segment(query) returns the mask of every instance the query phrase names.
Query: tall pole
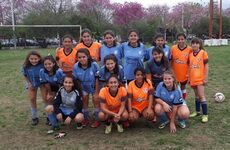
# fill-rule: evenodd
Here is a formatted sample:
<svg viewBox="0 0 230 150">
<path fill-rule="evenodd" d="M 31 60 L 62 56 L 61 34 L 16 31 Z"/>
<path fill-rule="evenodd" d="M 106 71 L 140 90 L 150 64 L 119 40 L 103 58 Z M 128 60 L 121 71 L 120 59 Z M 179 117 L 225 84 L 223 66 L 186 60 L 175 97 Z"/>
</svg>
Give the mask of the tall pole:
<svg viewBox="0 0 230 150">
<path fill-rule="evenodd" d="M 220 20 L 219 25 L 219 39 L 223 38 L 222 37 L 222 0 L 220 0 L 220 10 L 219 15 L 220 19 L 218 20 Z"/>
<path fill-rule="evenodd" d="M 182 20 L 181 24 L 182 22 L 181 26 L 184 31 L 184 5 L 182 5 L 182 15 L 181 22 Z"/>
<path fill-rule="evenodd" d="M 11 9 L 12 21 L 13 37 L 14 41 L 14 49 L 16 49 L 16 42 L 15 29 L 15 24 L 14 11 L 14 7 L 13 0 L 10 0 L 11 5 Z"/>
<path fill-rule="evenodd" d="M 212 37 L 212 31 L 213 27 L 212 23 L 213 17 L 213 0 L 210 0 L 209 11 L 209 39 L 213 38 Z"/>
</svg>

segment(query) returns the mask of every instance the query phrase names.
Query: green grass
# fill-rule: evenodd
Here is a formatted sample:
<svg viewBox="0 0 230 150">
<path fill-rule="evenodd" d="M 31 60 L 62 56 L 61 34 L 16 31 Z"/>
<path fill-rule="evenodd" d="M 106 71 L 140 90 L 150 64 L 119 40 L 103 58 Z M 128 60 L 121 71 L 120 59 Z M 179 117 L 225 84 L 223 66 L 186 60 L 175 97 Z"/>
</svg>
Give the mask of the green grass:
<svg viewBox="0 0 230 150">
<path fill-rule="evenodd" d="M 104 127 L 102 126 L 97 129 L 92 129 L 88 127 L 80 131 L 78 131 L 71 126 L 69 127 L 63 127 L 61 128 L 69 133 L 65 138 L 59 140 L 55 140 L 52 135 L 46 135 L 46 132 L 49 127 L 45 125 L 44 105 L 42 103 L 39 92 L 38 101 L 40 121 L 39 126 L 33 127 L 30 124 L 30 111 L 29 102 L 27 97 L 27 93 L 24 89 L 24 82 L 20 70 L 26 55 L 29 50 L 1 50 L 0 53 L 0 109 L 0 149 L 86 149 L 229 149 L 230 145 L 230 102 L 228 98 L 230 97 L 229 90 L 230 81 L 229 77 L 230 71 L 230 46 L 223 47 L 207 47 L 209 58 L 210 71 L 209 76 L 209 82 L 206 88 L 206 96 L 208 101 L 209 115 L 209 122 L 205 124 L 200 123 L 200 118 L 189 119 L 187 128 L 183 130 L 178 128 L 177 134 L 170 134 L 168 127 L 162 130 L 157 129 L 157 124 L 146 124 L 145 120 L 141 120 L 133 127 L 125 130 L 123 134 L 116 133 L 116 128 L 113 128 L 113 131 L 111 135 L 104 135 Z M 194 109 L 194 94 L 189 86 L 188 88 L 188 106 L 192 112 Z M 215 103 L 212 97 L 217 92 L 224 92 L 226 99 L 223 103 Z M 38 51 L 44 56 L 50 53 L 54 54 L 54 50 L 43 49 Z"/>
</svg>

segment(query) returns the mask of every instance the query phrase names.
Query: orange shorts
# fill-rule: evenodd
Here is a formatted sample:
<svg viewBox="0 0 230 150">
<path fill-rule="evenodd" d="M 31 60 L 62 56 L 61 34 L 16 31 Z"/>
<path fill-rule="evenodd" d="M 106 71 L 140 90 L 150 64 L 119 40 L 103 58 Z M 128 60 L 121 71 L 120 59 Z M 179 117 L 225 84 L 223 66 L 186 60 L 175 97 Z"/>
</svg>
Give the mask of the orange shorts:
<svg viewBox="0 0 230 150">
<path fill-rule="evenodd" d="M 147 108 L 149 104 L 147 100 L 146 102 L 143 102 L 139 103 L 141 104 L 137 103 L 133 105 L 132 103 L 132 108 L 136 110 L 137 110 L 141 115 L 145 108 L 146 109 Z"/>
</svg>

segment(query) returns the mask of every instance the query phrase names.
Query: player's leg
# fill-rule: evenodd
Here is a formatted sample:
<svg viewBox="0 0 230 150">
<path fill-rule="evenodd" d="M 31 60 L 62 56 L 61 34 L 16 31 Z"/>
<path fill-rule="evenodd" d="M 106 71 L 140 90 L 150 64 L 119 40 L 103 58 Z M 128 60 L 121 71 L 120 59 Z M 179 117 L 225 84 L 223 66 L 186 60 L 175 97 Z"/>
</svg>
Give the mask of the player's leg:
<svg viewBox="0 0 230 150">
<path fill-rule="evenodd" d="M 37 88 L 29 87 L 28 91 L 28 95 L 30 100 L 31 107 L 32 121 L 32 125 L 37 125 L 39 122 L 37 108 L 37 103 L 36 98 L 37 100 L 36 96 L 37 98 Z"/>
<path fill-rule="evenodd" d="M 193 88 L 195 96 L 195 112 L 191 113 L 190 116 L 191 117 L 195 117 L 200 115 L 200 108 L 201 104 L 200 99 L 198 93 L 197 86 L 193 86 L 192 88 Z"/>
<path fill-rule="evenodd" d="M 208 117 L 207 102 L 205 96 L 205 91 L 204 87 L 205 89 L 204 85 L 198 85 L 197 88 L 198 96 L 199 96 L 202 109 L 202 114 L 203 112 L 202 119 L 203 124 L 204 123 L 208 122 Z"/>
</svg>

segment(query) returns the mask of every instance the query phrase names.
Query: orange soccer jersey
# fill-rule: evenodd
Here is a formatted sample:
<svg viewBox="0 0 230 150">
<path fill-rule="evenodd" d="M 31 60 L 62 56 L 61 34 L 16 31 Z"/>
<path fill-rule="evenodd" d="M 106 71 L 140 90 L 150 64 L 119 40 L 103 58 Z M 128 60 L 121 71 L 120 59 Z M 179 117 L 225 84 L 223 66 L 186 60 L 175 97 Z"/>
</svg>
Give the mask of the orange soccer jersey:
<svg viewBox="0 0 230 150">
<path fill-rule="evenodd" d="M 105 87 L 101 89 L 99 93 L 99 96 L 101 100 L 101 103 L 105 103 L 108 109 L 109 110 L 115 113 L 118 113 L 120 109 L 121 105 L 121 102 L 126 100 L 127 94 L 127 92 L 125 88 L 124 87 L 120 87 L 119 86 L 118 91 L 115 97 L 111 95 L 108 87 Z"/>
<path fill-rule="evenodd" d="M 178 82 L 184 82 L 188 80 L 188 72 L 189 64 L 188 66 L 189 54 L 190 54 L 192 50 L 191 47 L 187 46 L 183 49 L 181 49 L 177 46 L 179 45 L 174 45 L 174 47 L 173 45 L 171 49 L 172 61 L 172 68 L 173 70 L 175 75 Z"/>
<path fill-rule="evenodd" d="M 151 82 L 148 78 L 147 81 L 149 83 L 144 82 L 142 86 L 141 87 L 137 87 L 136 82 L 135 84 L 135 80 L 131 81 L 128 86 L 128 94 L 131 99 L 131 102 L 132 108 L 136 109 L 139 113 L 142 113 L 143 110 L 148 107 L 149 103 L 149 95 L 152 94 L 153 94 L 153 87 Z"/>
<path fill-rule="evenodd" d="M 206 51 L 205 50 L 201 50 L 197 53 L 199 54 L 194 55 L 193 53 L 190 53 L 189 58 L 189 78 L 190 84 L 191 86 L 195 86 L 203 84 L 205 79 L 205 65 L 208 61 L 208 55 Z"/>
<path fill-rule="evenodd" d="M 89 47 L 85 45 L 85 44 L 81 42 L 82 43 L 77 44 L 77 46 L 73 49 L 79 50 L 77 49 L 83 48 L 87 48 L 89 51 L 92 58 L 98 62 L 100 61 L 100 52 L 101 44 L 97 42 L 93 42 Z"/>
<path fill-rule="evenodd" d="M 56 53 L 56 59 L 59 63 L 60 66 L 59 66 L 63 71 L 63 72 L 68 74 L 69 72 L 72 76 L 72 73 L 73 67 L 77 60 L 76 54 L 76 50 L 73 49 L 70 54 L 66 55 L 64 51 L 64 48 L 61 48 L 57 50 Z"/>
</svg>

